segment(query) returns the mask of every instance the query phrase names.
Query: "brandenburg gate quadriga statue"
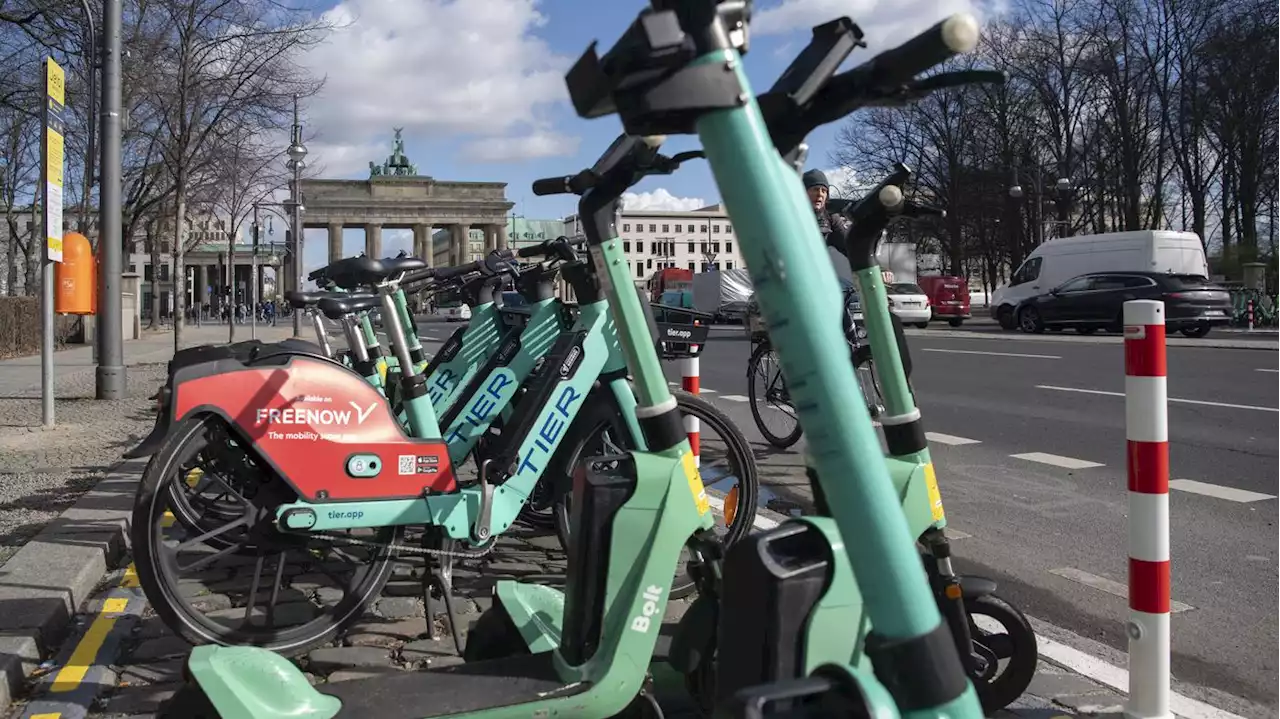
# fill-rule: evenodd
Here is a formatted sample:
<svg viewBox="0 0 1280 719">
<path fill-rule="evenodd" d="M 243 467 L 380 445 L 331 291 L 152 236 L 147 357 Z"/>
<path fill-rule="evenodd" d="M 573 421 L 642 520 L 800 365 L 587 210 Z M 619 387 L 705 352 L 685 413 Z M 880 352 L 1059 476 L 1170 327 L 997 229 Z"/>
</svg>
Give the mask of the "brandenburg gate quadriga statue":
<svg viewBox="0 0 1280 719">
<path fill-rule="evenodd" d="M 411 229 L 413 233 L 413 254 L 431 264 L 433 256 L 432 233 L 434 227 L 449 227 L 450 265 L 460 264 L 465 256 L 470 228 L 478 227 L 484 230 L 486 252 L 507 246 L 507 215 L 514 204 L 505 198 L 506 183 L 444 181 L 418 174 L 417 168 L 405 155 L 400 129 L 396 129 L 393 152 L 381 166 L 370 161 L 370 177 L 366 180 L 303 179 L 301 183 L 304 227 L 328 229 L 328 257 L 331 262 L 343 257 L 342 232 L 345 227 L 362 227 L 365 231 L 365 255 L 382 258 L 382 229 Z"/>
</svg>

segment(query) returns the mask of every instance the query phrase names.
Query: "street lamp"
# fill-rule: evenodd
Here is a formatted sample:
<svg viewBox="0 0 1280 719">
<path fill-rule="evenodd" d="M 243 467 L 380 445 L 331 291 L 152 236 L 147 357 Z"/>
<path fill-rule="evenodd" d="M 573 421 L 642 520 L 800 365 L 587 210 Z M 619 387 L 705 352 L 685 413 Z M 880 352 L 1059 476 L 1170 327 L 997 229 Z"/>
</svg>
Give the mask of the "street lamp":
<svg viewBox="0 0 1280 719">
<path fill-rule="evenodd" d="M 1055 203 L 1058 216 L 1056 220 L 1045 220 L 1043 203 L 1046 195 L 1042 167 L 1037 165 L 1035 169 L 1034 185 L 1031 189 L 1036 199 L 1032 218 L 1035 223 L 1038 245 L 1045 241 L 1045 225 L 1054 224 L 1061 226 L 1060 235 L 1065 236 L 1070 223 L 1069 212 L 1070 197 L 1073 191 L 1072 181 L 1064 175 L 1059 177 L 1054 184 L 1053 191 L 1056 195 Z M 1013 201 L 1021 201 L 1027 197 L 1027 192 L 1019 183 L 1016 168 L 1008 192 Z"/>
<path fill-rule="evenodd" d="M 288 204 L 290 211 L 294 251 L 293 255 L 294 289 L 299 292 L 302 286 L 304 269 L 303 258 L 303 230 L 301 216 L 303 209 L 300 188 L 300 173 L 305 166 L 304 159 L 308 151 L 302 143 L 298 111 L 298 96 L 294 95 L 292 136 L 291 143 L 286 152 L 288 159 L 287 167 L 292 171 L 292 179 Z M 301 312 L 293 311 L 293 336 L 301 339 Z"/>
</svg>

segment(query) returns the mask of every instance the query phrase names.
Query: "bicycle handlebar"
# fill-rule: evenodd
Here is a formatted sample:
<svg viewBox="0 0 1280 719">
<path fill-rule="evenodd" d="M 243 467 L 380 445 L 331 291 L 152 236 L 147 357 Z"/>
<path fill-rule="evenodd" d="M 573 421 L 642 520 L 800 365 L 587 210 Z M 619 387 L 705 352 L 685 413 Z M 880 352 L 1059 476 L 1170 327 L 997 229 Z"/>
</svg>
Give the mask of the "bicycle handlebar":
<svg viewBox="0 0 1280 719">
<path fill-rule="evenodd" d="M 571 240 L 563 236 L 517 250 L 516 256 L 521 258 L 546 257 L 568 261 L 572 261 L 578 259 L 575 247 L 585 244 L 585 237 Z"/>
<path fill-rule="evenodd" d="M 536 180 L 533 184 L 533 192 L 538 195 L 571 194 L 580 196 L 604 182 L 622 180 L 628 188 L 647 175 L 671 174 L 688 160 L 706 157 L 702 150 L 681 152 L 669 157 L 656 152 L 666 138 L 662 136 L 639 137 L 623 133 L 597 161 L 595 166 L 573 175 Z M 625 176 L 618 174 L 623 172 L 630 173 Z"/>
</svg>

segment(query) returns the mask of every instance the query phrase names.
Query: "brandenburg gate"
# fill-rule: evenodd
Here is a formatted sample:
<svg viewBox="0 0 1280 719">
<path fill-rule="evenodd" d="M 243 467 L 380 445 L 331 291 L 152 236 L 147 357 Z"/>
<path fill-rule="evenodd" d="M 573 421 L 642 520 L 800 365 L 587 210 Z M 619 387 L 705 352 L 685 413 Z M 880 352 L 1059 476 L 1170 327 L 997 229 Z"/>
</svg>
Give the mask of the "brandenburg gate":
<svg viewBox="0 0 1280 719">
<path fill-rule="evenodd" d="M 465 256 L 470 227 L 480 227 L 484 232 L 486 252 L 507 246 L 507 214 L 515 204 L 505 198 L 506 183 L 443 181 L 421 175 L 405 155 L 399 127 L 395 132 L 393 152 L 381 166 L 370 161 L 370 177 L 366 180 L 305 179 L 300 182 L 304 209 L 302 220 L 305 228 L 326 228 L 328 232 L 328 257 L 331 262 L 343 257 L 342 235 L 345 227 L 362 227 L 365 231 L 365 255 L 382 258 L 382 229 L 412 229 L 414 254 L 432 265 L 434 255 L 432 233 L 434 227 L 449 227 L 450 265 L 460 264 Z"/>
</svg>

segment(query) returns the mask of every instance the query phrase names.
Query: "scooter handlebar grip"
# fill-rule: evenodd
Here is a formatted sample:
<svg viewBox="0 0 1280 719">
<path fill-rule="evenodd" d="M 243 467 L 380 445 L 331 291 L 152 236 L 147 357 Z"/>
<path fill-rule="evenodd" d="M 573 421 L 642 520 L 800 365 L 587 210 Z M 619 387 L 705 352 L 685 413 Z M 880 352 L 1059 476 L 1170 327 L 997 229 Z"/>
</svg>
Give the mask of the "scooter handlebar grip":
<svg viewBox="0 0 1280 719">
<path fill-rule="evenodd" d="M 885 51 L 876 56 L 874 62 L 878 79 L 888 82 L 905 82 L 954 56 L 972 51 L 977 45 L 980 34 L 979 24 L 974 16 L 968 13 L 957 13 L 940 22 L 897 47 Z"/>
<path fill-rule="evenodd" d="M 573 176 L 562 176 L 558 177 L 537 179 L 532 184 L 532 190 L 535 195 L 542 196 L 571 193 L 570 182 Z"/>
</svg>

